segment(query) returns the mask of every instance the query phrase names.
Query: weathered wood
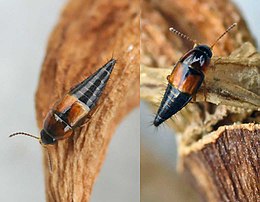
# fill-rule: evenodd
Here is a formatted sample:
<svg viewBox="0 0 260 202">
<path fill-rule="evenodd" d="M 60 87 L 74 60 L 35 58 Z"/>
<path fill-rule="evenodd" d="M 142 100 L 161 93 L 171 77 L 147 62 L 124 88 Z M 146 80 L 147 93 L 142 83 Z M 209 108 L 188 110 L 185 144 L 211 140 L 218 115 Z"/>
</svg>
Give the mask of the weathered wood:
<svg viewBox="0 0 260 202">
<path fill-rule="evenodd" d="M 260 110 L 260 98 L 259 94 L 260 90 L 259 74 L 260 60 L 260 55 L 253 46 L 251 43 L 245 43 L 238 49 L 233 52 L 230 56 L 224 57 L 213 57 L 211 64 L 208 68 L 205 80 L 207 93 L 205 98 L 204 85 L 199 91 L 196 96 L 196 102 L 202 102 L 206 101 L 217 105 L 221 104 L 233 107 L 245 108 L 249 110 Z M 155 104 L 161 97 L 160 92 L 165 91 L 165 85 L 163 85 L 162 80 L 166 83 L 167 81 L 165 78 L 170 74 L 172 70 L 168 68 L 153 68 L 155 67 L 141 66 L 141 79 L 142 77 L 141 90 L 142 98 Z"/>
<path fill-rule="evenodd" d="M 216 40 L 218 36 L 224 32 L 226 28 L 235 22 L 237 22 L 238 26 L 221 40 L 221 42 L 216 45 L 213 51 L 215 56 L 226 56 L 239 47 L 245 42 L 251 42 L 254 46 L 254 41 L 241 15 L 233 4 L 227 0 L 223 0 L 216 2 L 215 0 L 201 1 L 195 1 L 189 0 L 179 1 L 166 0 L 162 1 L 156 0 L 144 0 L 141 7 L 142 13 L 142 17 L 141 28 L 142 26 L 141 39 L 142 42 L 141 47 L 141 63 L 147 66 L 156 67 L 168 67 L 177 62 L 182 55 L 193 47 L 192 43 L 177 36 L 169 32 L 169 27 L 173 27 L 203 44 L 211 44 Z"/>
<path fill-rule="evenodd" d="M 197 142 L 187 147 L 183 145 L 180 152 L 183 160 L 183 168 L 190 178 L 196 182 L 204 199 L 208 201 L 250 201 L 254 202 L 259 201 L 260 191 L 260 128 L 260 124 L 238 124 L 240 125 L 224 126 L 220 127 L 217 131 L 211 133 L 201 139 Z"/>
<path fill-rule="evenodd" d="M 191 103 L 181 111 L 181 113 L 176 114 L 177 118 L 172 120 L 168 121 L 174 128 L 177 132 L 182 133 L 182 141 L 186 141 L 187 144 L 194 140 L 196 141 L 202 134 L 209 132 L 221 121 L 231 118 L 230 115 L 234 116 L 230 122 L 235 121 L 242 121 L 253 115 L 255 110 L 260 111 L 260 79 L 259 75 L 260 71 L 260 55 L 250 43 L 246 43 L 236 50 L 229 57 L 214 57 L 205 78 L 206 88 L 206 98 L 205 93 L 204 85 L 196 95 L 196 102 L 201 103 L 197 104 Z M 167 81 L 165 78 L 171 73 L 171 69 L 165 68 L 156 68 L 145 66 L 141 66 L 141 97 L 155 106 L 158 105 L 166 86 Z M 208 105 L 203 106 L 202 103 L 206 101 L 215 105 Z M 259 122 L 260 116 L 255 116 L 254 121 Z"/>
<path fill-rule="evenodd" d="M 39 128 L 42 128 L 43 119 L 48 111 L 56 101 L 73 86 L 94 72 L 112 57 L 118 60 L 116 65 L 95 113 L 87 124 L 83 127 L 78 129 L 71 139 L 59 141 L 57 145 L 49 148 L 51 158 L 53 166 L 53 171 L 51 175 L 48 166 L 47 157 L 45 154 L 45 176 L 47 201 L 89 201 L 92 188 L 101 166 L 104 159 L 109 142 L 116 127 L 121 120 L 131 109 L 139 104 L 139 50 L 140 32 L 139 1 L 123 1 L 119 0 L 111 1 L 98 0 L 94 1 L 88 0 L 73 0 L 69 1 L 61 15 L 58 23 L 50 37 L 45 59 L 43 65 L 38 88 L 36 95 L 36 103 L 37 117 Z"/>
<path fill-rule="evenodd" d="M 141 52 L 141 97 L 150 103 L 156 111 L 167 83 L 166 76 L 171 72 L 173 64 L 187 51 L 192 48 L 192 43 L 171 34 L 167 29 L 171 26 L 202 43 L 212 44 L 219 35 L 233 22 L 237 22 L 238 26 L 222 39 L 213 49 L 214 56 L 210 67 L 206 74 L 206 87 L 207 93 L 206 102 L 203 91 L 203 85 L 196 97 L 196 103 L 190 103 L 171 120 L 167 122 L 179 135 L 179 143 L 178 147 L 180 159 L 179 165 L 183 168 L 183 172 L 188 174 L 189 178 L 202 194 L 204 200 L 211 201 L 254 201 L 259 193 L 259 124 L 242 124 L 246 123 L 259 123 L 260 98 L 260 60 L 259 55 L 254 46 L 254 41 L 240 13 L 230 1 L 222 0 L 217 2 L 213 0 L 205 1 L 194 1 L 190 0 L 176 1 L 167 0 L 163 1 L 154 0 L 142 3 L 142 28 L 141 37 L 142 41 Z M 191 148 L 203 144 L 195 151 Z M 233 159 L 230 165 L 227 159 Z M 207 139 L 207 144 L 200 143 Z M 226 147 L 226 151 L 221 147 L 220 146 Z M 232 173 L 233 169 L 238 173 Z M 235 155 L 233 151 L 238 151 Z M 238 124 L 233 126 L 234 122 Z"/>
</svg>

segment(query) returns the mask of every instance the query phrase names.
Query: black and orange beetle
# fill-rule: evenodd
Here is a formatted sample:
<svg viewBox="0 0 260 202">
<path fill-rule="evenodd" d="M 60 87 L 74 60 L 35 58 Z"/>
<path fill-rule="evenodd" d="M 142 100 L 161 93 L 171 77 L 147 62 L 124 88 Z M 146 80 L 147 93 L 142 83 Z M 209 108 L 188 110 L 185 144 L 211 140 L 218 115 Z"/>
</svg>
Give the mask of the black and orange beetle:
<svg viewBox="0 0 260 202">
<path fill-rule="evenodd" d="M 200 45 L 196 43 L 196 41 L 190 39 L 190 38 L 174 29 L 170 27 L 170 31 L 194 43 L 194 48 L 189 51 L 182 57 L 179 60 L 174 66 L 172 73 L 167 77 L 168 85 L 155 118 L 152 124 L 157 127 L 162 123 L 175 114 L 188 104 L 192 98 L 197 92 L 201 85 L 204 80 L 204 74 L 206 70 L 209 65 L 212 55 L 212 50 L 215 44 L 227 33 L 238 24 L 234 23 L 210 46 L 206 45 Z"/>
<path fill-rule="evenodd" d="M 68 92 L 62 99 L 57 102 L 47 115 L 45 119 L 43 128 L 40 133 L 40 138 L 27 133 L 22 132 L 18 132 L 11 135 L 8 137 L 12 137 L 18 135 L 23 135 L 32 137 L 38 139 L 43 146 L 56 144 L 55 143 L 59 140 L 65 139 L 71 137 L 75 129 L 83 125 L 89 117 L 89 114 L 95 106 L 101 95 L 105 87 L 116 62 L 116 60 L 112 59 L 92 75 L 77 85 Z"/>
</svg>

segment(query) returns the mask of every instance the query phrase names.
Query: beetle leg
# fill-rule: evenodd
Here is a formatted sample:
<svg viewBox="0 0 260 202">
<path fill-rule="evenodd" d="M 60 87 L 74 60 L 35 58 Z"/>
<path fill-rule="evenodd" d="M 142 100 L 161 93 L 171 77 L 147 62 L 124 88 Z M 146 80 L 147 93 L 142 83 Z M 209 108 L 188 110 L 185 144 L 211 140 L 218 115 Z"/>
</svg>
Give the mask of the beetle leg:
<svg viewBox="0 0 260 202">
<path fill-rule="evenodd" d="M 86 116 L 83 122 L 79 127 L 82 128 L 85 126 L 86 126 L 86 125 L 91 118 L 91 116 Z"/>
<path fill-rule="evenodd" d="M 203 88 L 204 100 L 206 103 L 207 97 L 207 92 L 206 83 L 204 79 L 203 84 Z"/>
<path fill-rule="evenodd" d="M 85 126 L 87 126 L 85 125 L 89 122 L 87 121 L 85 122 L 81 125 L 80 124 L 79 128 L 83 128 Z"/>
<path fill-rule="evenodd" d="M 218 58 L 214 61 L 212 65 L 212 69 L 215 70 L 216 68 L 215 64 L 221 59 L 220 57 Z"/>
<path fill-rule="evenodd" d="M 196 95 L 195 93 L 192 97 L 192 100 L 189 102 L 194 103 L 196 102 Z"/>
</svg>

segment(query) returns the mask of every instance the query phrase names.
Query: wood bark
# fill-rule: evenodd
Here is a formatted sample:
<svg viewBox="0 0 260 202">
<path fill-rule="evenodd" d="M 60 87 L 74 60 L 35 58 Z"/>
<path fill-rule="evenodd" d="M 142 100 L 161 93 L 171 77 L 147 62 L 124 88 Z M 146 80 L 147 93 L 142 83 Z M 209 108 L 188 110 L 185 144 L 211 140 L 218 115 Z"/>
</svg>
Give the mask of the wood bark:
<svg viewBox="0 0 260 202">
<path fill-rule="evenodd" d="M 226 0 L 216 1 L 212 0 L 206 1 L 194 1 L 190 0 L 180 1 L 166 0 L 162 1 L 152 0 L 145 0 L 142 4 L 141 42 L 141 98 L 148 101 L 156 111 L 167 83 L 166 76 L 171 72 L 173 64 L 186 52 L 192 48 L 192 43 L 172 34 L 168 31 L 169 27 L 173 27 L 203 44 L 212 44 L 221 33 L 232 23 L 237 22 L 238 26 L 223 38 L 214 48 L 212 62 L 205 76 L 206 86 L 202 86 L 196 97 L 196 102 L 188 104 L 184 109 L 167 122 L 178 135 L 179 165 L 180 171 L 188 175 L 188 179 L 200 192 L 203 199 L 207 201 L 257 201 L 260 194 L 259 183 L 259 155 L 260 133 L 259 129 L 260 91 L 260 55 L 256 50 L 254 40 L 250 33 L 242 16 L 234 4 Z M 203 93 L 206 88 L 206 98 Z"/>
<path fill-rule="evenodd" d="M 259 149 L 260 139 L 260 124 L 238 124 L 240 125 L 224 126 L 219 127 L 217 131 L 212 132 L 199 141 L 189 146 L 182 146 L 180 153 L 183 161 L 182 166 L 189 179 L 195 182 L 202 196 L 208 201 L 250 201 L 255 202 L 259 200 L 260 189 L 260 185 L 259 181 L 260 177 L 259 163 L 260 153 Z"/>
<path fill-rule="evenodd" d="M 38 125 L 42 129 L 44 117 L 55 102 L 65 94 L 72 87 L 93 73 L 104 64 L 112 57 L 118 60 L 105 91 L 98 104 L 97 109 L 87 124 L 75 131 L 75 134 L 70 139 L 58 141 L 58 144 L 48 148 L 53 166 L 51 174 L 48 165 L 48 159 L 45 149 L 44 154 L 46 195 L 47 201 L 89 201 L 92 188 L 96 178 L 99 172 L 107 150 L 109 142 L 116 127 L 127 113 L 132 109 L 139 104 L 139 66 L 140 56 L 139 51 L 140 29 L 139 4 L 138 0 L 130 1 L 115 0 L 111 1 L 101 0 L 71 0 L 66 5 L 55 28 L 50 37 L 40 77 L 38 88 L 36 95 L 36 106 Z"/>
</svg>

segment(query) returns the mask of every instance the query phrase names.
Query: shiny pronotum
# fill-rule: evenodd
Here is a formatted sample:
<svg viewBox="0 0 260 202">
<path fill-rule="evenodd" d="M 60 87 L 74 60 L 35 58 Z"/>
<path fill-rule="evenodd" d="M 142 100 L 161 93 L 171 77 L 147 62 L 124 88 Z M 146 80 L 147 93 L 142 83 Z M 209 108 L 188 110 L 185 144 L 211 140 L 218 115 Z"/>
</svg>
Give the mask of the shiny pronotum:
<svg viewBox="0 0 260 202">
<path fill-rule="evenodd" d="M 157 127 L 162 123 L 178 112 L 190 102 L 192 98 L 197 92 L 204 80 L 204 76 L 205 72 L 209 66 L 212 55 L 212 50 L 215 44 L 227 33 L 238 24 L 234 23 L 210 46 L 206 45 L 201 45 L 187 36 L 172 28 L 169 30 L 181 37 L 191 41 L 194 43 L 194 48 L 189 51 L 182 57 L 179 60 L 174 66 L 172 73 L 167 77 L 168 83 L 167 87 L 160 105 L 154 120 L 153 125 Z"/>
</svg>

